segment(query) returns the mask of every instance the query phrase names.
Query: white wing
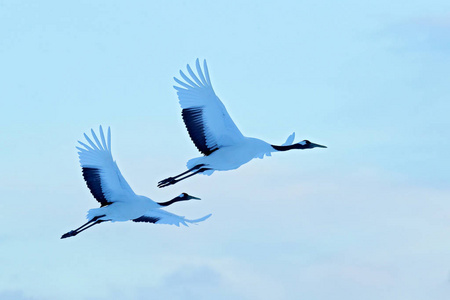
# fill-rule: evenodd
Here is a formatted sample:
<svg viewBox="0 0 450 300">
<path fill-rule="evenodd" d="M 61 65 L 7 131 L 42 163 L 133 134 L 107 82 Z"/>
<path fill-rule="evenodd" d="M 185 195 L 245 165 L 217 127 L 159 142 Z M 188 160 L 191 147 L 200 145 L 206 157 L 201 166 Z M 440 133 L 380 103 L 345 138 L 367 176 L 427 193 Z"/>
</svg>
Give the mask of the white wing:
<svg viewBox="0 0 450 300">
<path fill-rule="evenodd" d="M 193 220 L 185 219 L 185 217 L 176 215 L 168 212 L 161 209 L 154 209 L 148 211 L 142 216 L 132 221 L 139 222 L 145 222 L 159 224 L 163 224 L 174 225 L 178 226 L 181 224 L 188 226 L 187 222 L 188 223 L 197 223 L 205 220 L 209 218 L 211 214 L 205 216 L 201 218 Z"/>
<path fill-rule="evenodd" d="M 197 58 L 196 65 L 198 76 L 194 73 L 188 64 L 187 69 L 191 77 L 191 79 L 180 70 L 180 74 L 184 81 L 182 81 L 174 77 L 174 79 L 181 87 L 175 86 L 182 110 L 182 116 L 190 136 L 199 151 L 206 155 L 208 155 L 219 148 L 225 146 L 232 145 L 245 138 L 235 124 L 229 115 L 224 105 L 216 95 L 212 87 L 206 62 L 204 60 L 204 74 Z"/>
<path fill-rule="evenodd" d="M 114 162 L 111 151 L 111 136 L 110 127 L 108 130 L 107 140 L 106 141 L 101 125 L 99 129 L 101 139 L 101 143 L 92 129 L 91 130 L 94 142 L 85 134 L 84 135 L 89 145 L 79 141 L 84 148 L 77 147 L 81 166 L 83 171 L 83 176 L 89 189 L 96 200 L 103 206 L 110 204 L 118 200 L 125 201 L 128 199 L 132 199 L 135 194 L 122 175 L 116 163 Z"/>
</svg>

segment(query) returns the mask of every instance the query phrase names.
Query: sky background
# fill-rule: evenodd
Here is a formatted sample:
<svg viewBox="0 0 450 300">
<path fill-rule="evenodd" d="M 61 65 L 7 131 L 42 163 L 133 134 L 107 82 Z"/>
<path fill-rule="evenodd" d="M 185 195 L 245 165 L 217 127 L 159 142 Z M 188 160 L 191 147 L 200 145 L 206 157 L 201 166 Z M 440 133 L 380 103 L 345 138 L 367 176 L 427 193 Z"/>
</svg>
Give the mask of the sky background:
<svg viewBox="0 0 450 300">
<path fill-rule="evenodd" d="M 450 298 L 450 117 L 450 1 L 442 1 L 74 1 L 0 1 L 0 300 L 212 299 L 252 299 L 445 300 Z M 207 60 L 214 89 L 243 134 L 280 145 L 295 130 L 297 142 L 306 138 L 329 148 L 281 153 L 248 163 L 237 170 L 195 177 L 164 189 L 156 189 L 157 181 L 185 170 L 186 160 L 199 156 L 183 125 L 172 77 L 198 58 Z M 209 220 L 186 228 L 129 222 L 101 224 L 71 239 L 59 240 L 62 234 L 84 223 L 87 210 L 98 206 L 83 181 L 75 146 L 92 127 L 97 131 L 100 124 L 112 129 L 112 153 L 123 174 L 135 192 L 163 202 L 185 191 L 203 200 L 175 204 L 167 210 L 193 219 L 212 213 Z"/>
</svg>

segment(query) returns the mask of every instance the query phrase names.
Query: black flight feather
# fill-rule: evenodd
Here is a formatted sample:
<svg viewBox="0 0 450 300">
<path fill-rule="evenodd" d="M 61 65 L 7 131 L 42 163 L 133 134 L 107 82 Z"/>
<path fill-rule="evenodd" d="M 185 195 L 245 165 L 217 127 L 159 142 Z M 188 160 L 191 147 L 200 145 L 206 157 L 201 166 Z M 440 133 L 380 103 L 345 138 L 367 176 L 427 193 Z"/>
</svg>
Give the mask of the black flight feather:
<svg viewBox="0 0 450 300">
<path fill-rule="evenodd" d="M 83 176 L 85 180 L 87 185 L 95 199 L 101 204 L 101 207 L 111 204 L 113 202 L 110 202 L 106 199 L 104 194 L 102 190 L 101 183 L 100 170 L 96 168 L 92 168 L 84 167 L 82 169 Z"/>
<path fill-rule="evenodd" d="M 187 108 L 182 110 L 182 116 L 187 129 L 191 139 L 194 143 L 198 150 L 206 156 L 218 149 L 217 144 L 212 147 L 208 147 L 205 135 L 205 130 L 203 118 L 202 107 L 196 107 L 194 108 Z"/>
</svg>

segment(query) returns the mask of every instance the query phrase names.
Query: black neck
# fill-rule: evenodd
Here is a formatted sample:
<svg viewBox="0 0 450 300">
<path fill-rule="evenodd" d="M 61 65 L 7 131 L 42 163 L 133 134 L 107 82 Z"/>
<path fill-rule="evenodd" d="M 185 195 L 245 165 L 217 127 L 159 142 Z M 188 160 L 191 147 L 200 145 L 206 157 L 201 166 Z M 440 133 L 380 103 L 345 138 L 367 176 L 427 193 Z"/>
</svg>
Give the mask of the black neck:
<svg viewBox="0 0 450 300">
<path fill-rule="evenodd" d="M 271 145 L 275 150 L 280 151 L 286 151 L 294 149 L 306 149 L 309 147 L 306 145 L 302 145 L 297 143 L 295 144 L 284 146 Z"/>
<path fill-rule="evenodd" d="M 175 197 L 175 198 L 169 201 L 163 202 L 159 202 L 157 203 L 161 206 L 168 206 L 174 203 L 179 201 L 183 201 L 184 199 L 179 198 L 181 197 Z"/>
</svg>

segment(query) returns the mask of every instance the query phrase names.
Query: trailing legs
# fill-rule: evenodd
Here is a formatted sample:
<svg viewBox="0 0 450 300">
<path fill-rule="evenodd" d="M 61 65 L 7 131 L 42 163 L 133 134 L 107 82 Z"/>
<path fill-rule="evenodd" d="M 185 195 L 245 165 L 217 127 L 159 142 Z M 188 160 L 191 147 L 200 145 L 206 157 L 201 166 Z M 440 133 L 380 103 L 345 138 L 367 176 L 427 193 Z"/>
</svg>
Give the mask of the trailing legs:
<svg viewBox="0 0 450 300">
<path fill-rule="evenodd" d="M 99 218 L 106 216 L 104 215 L 100 216 L 95 217 L 89 221 L 78 228 L 67 233 L 61 236 L 61 240 L 62 239 L 74 236 L 83 231 L 97 224 L 99 224 L 106 221 L 102 220 L 99 220 Z"/>
<path fill-rule="evenodd" d="M 158 187 L 160 188 L 168 186 L 176 183 L 190 177 L 208 170 L 210 170 L 210 168 L 203 168 L 204 164 L 199 164 L 188 170 L 173 177 L 170 177 L 158 182 Z M 190 173 L 188 172 L 192 172 L 192 173 L 186 176 L 182 177 L 184 175 Z M 195 172 L 193 171 L 196 170 Z"/>
</svg>

